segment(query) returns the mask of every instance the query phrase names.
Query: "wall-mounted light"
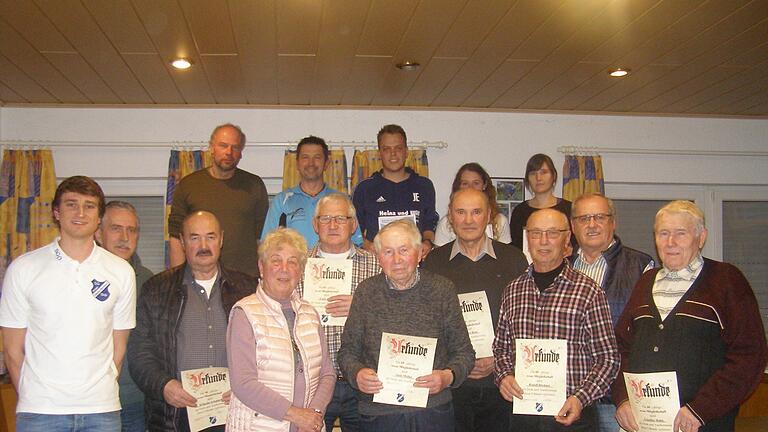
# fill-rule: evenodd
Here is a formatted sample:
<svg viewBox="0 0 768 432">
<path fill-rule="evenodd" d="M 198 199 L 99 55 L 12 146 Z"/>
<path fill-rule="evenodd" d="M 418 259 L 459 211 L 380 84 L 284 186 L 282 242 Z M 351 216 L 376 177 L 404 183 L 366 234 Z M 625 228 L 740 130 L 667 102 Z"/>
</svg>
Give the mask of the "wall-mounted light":
<svg viewBox="0 0 768 432">
<path fill-rule="evenodd" d="M 396 67 L 401 70 L 406 71 L 413 71 L 417 70 L 421 66 L 419 62 L 413 61 L 408 60 L 403 62 L 396 64 Z"/>
<path fill-rule="evenodd" d="M 628 75 L 631 71 L 630 69 L 626 68 L 613 68 L 608 71 L 608 74 L 612 77 L 624 77 Z"/>
<path fill-rule="evenodd" d="M 172 61 L 171 64 L 174 68 L 181 70 L 189 69 L 192 65 L 192 61 L 190 59 L 184 58 L 179 58 Z"/>
</svg>

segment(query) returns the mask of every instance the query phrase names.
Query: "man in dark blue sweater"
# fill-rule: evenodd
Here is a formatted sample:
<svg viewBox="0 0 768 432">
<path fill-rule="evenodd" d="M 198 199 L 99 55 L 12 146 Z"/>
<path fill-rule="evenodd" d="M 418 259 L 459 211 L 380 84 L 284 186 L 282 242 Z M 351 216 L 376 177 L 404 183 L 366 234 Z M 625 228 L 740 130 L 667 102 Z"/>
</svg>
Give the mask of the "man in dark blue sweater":
<svg viewBox="0 0 768 432">
<path fill-rule="evenodd" d="M 456 240 L 434 250 L 424 262 L 424 268 L 447 278 L 453 282 L 458 294 L 470 294 L 471 298 L 485 298 L 484 302 L 473 303 L 474 308 L 463 305 L 464 318 L 469 328 L 479 303 L 489 310 L 494 329 L 498 321 L 502 292 L 509 282 L 524 272 L 527 266 L 525 256 L 517 247 L 494 241 L 487 236 L 485 228 L 490 220 L 490 209 L 487 194 L 474 189 L 460 189 L 452 195 L 448 213 L 449 222 L 457 236 Z M 456 431 L 508 432 L 510 423 L 511 404 L 503 399 L 493 380 L 494 360 L 489 348 L 494 336 L 492 328 L 487 334 L 479 333 L 471 326 L 470 335 L 477 357 L 467 380 L 453 391 Z"/>
<path fill-rule="evenodd" d="M 435 191 L 432 182 L 427 178 L 420 176 L 405 165 L 408 153 L 406 133 L 401 126 L 392 124 L 382 127 L 377 136 L 378 145 L 383 168 L 356 186 L 353 197 L 353 203 L 357 210 L 358 223 L 364 236 L 364 248 L 373 252 L 372 242 L 381 227 L 394 220 L 401 218 L 412 218 L 422 235 L 422 255 L 425 256 L 433 247 L 434 233 L 439 217 L 435 209 Z"/>
</svg>

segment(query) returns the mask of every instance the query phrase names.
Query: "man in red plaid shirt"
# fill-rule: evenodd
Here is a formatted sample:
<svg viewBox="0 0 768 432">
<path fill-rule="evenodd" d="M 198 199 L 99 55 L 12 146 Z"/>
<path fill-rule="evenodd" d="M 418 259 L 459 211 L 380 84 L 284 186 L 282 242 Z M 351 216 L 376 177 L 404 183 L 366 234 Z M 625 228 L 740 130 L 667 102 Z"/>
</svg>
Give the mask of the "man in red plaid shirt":
<svg viewBox="0 0 768 432">
<path fill-rule="evenodd" d="M 513 415 L 512 422 L 513 430 L 536 431 L 591 431 L 597 428 L 596 413 L 592 404 L 607 393 L 618 371 L 619 358 L 608 304 L 602 290 L 593 280 L 574 270 L 564 258 L 571 233 L 566 216 L 556 210 L 544 209 L 531 214 L 525 228 L 533 264 L 525 273 L 510 283 L 503 295 L 500 315 L 493 347 L 495 362 L 495 379 L 502 395 L 506 400 L 525 397 L 515 378 L 515 340 L 519 338 L 528 339 L 561 339 L 567 341 L 568 348 L 566 393 L 568 397 L 555 418 L 544 416 Z"/>
</svg>

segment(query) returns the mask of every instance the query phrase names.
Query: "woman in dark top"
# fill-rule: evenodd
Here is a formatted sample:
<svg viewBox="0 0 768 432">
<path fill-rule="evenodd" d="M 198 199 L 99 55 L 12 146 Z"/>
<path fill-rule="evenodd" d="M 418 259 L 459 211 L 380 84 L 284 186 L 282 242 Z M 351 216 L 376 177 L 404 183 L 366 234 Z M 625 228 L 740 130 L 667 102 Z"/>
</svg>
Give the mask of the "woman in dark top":
<svg viewBox="0 0 768 432">
<path fill-rule="evenodd" d="M 554 192 L 558 174 L 551 158 L 544 154 L 536 154 L 528 160 L 524 182 L 526 189 L 533 194 L 532 198 L 516 206 L 510 216 L 510 224 L 511 244 L 523 250 L 523 230 L 530 215 L 537 210 L 547 208 L 553 208 L 564 213 L 570 222 L 571 202 L 554 196 Z"/>
</svg>

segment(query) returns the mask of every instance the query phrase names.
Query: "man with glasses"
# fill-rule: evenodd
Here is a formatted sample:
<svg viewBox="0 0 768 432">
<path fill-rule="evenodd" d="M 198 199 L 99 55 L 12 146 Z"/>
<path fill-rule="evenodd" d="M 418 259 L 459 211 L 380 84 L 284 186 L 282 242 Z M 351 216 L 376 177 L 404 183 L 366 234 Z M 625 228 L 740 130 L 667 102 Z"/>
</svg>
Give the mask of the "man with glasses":
<svg viewBox="0 0 768 432">
<path fill-rule="evenodd" d="M 511 423 L 516 430 L 533 431 L 546 431 L 563 430 L 592 431 L 596 429 L 596 413 L 592 404 L 606 394 L 619 369 L 619 358 L 608 304 L 603 291 L 592 279 L 574 270 L 564 257 L 570 233 L 567 217 L 556 209 L 542 209 L 533 213 L 527 221 L 526 232 L 532 264 L 525 273 L 510 283 L 503 294 L 499 321 L 493 346 L 496 382 L 504 398 L 510 401 L 524 398 L 522 389 L 515 378 L 515 339 L 558 339 L 567 341 L 567 364 L 566 401 L 555 417 L 514 414 Z"/>
<path fill-rule="evenodd" d="M 381 268 L 375 255 L 354 245 L 352 239 L 353 233 L 359 233 L 355 209 L 348 196 L 337 192 L 328 194 L 319 199 L 315 208 L 312 225 L 319 240 L 308 252 L 308 258 L 319 258 L 351 260 L 352 264 L 350 291 L 348 295 L 338 295 L 329 297 L 325 310 L 318 310 L 322 314 L 328 314 L 333 317 L 344 317 L 348 315 L 354 292 L 360 282 L 381 272 Z M 337 378 L 332 400 L 328 405 L 324 415 L 327 432 L 333 430 L 333 425 L 338 417 L 343 432 L 354 432 L 359 430 L 356 393 L 342 373 L 338 365 L 337 356 L 344 327 L 343 325 L 327 325 L 324 329 L 329 351 Z M 303 277 L 297 289 L 299 295 L 304 296 L 305 282 Z"/>
<path fill-rule="evenodd" d="M 580 195 L 573 203 L 571 215 L 572 228 L 578 244 L 570 258 L 573 268 L 594 280 L 603 290 L 609 305 L 613 324 L 615 326 L 640 276 L 646 271 L 654 267 L 654 261 L 649 255 L 623 245 L 619 237 L 615 235 L 616 221 L 616 212 L 612 200 L 598 193 Z M 615 419 L 615 408 L 609 396 L 605 396 L 596 403 L 600 432 L 619 431 L 619 426 Z"/>
<path fill-rule="evenodd" d="M 337 191 L 327 186 L 323 176 L 325 169 L 329 166 L 330 154 L 329 148 L 324 139 L 314 136 L 307 136 L 299 141 L 296 152 L 297 164 L 300 180 L 298 185 L 279 193 L 273 200 L 269 208 L 261 235 L 262 240 L 270 232 L 280 226 L 295 229 L 306 239 L 308 248 L 314 246 L 318 240 L 318 236 L 314 228 L 313 217 L 317 203 L 321 198 Z M 356 245 L 362 245 L 363 241 L 359 228 L 355 228 L 352 240 Z"/>
</svg>

